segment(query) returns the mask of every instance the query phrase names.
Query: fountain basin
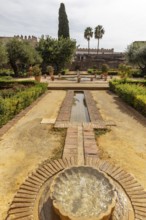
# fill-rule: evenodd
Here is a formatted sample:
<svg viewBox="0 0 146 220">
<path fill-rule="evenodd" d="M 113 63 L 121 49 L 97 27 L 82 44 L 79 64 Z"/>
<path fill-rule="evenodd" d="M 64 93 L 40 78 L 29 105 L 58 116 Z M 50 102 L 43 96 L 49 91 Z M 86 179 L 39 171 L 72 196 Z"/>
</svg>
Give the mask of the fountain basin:
<svg viewBox="0 0 146 220">
<path fill-rule="evenodd" d="M 110 217 L 114 209 L 116 201 L 116 195 L 111 181 L 106 174 L 100 171 L 95 168 L 88 166 L 75 166 L 66 169 L 61 172 L 57 175 L 52 182 L 50 189 L 50 196 L 53 201 L 53 206 L 57 214 L 60 216 L 61 220 L 108 220 Z"/>
</svg>

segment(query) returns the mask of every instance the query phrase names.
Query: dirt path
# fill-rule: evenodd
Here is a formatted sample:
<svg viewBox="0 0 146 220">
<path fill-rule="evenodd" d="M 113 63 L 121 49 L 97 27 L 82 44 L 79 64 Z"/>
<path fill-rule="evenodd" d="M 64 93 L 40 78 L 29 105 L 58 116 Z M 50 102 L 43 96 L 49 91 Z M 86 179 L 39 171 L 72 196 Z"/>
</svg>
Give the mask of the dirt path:
<svg viewBox="0 0 146 220">
<path fill-rule="evenodd" d="M 109 158 L 124 168 L 129 172 L 135 176 L 143 186 L 146 190 L 146 119 L 130 107 L 125 104 L 115 95 L 107 91 L 97 91 L 92 93 L 94 98 L 97 103 L 97 107 L 99 108 L 103 118 L 106 120 L 111 120 L 116 123 L 116 127 L 111 127 L 111 131 L 105 134 L 100 136 L 97 141 L 100 148 L 102 152 L 102 158 Z"/>
<path fill-rule="evenodd" d="M 66 93 L 63 91 L 52 91 L 47 94 L 44 98 L 40 100 L 37 105 L 32 108 L 24 117 L 19 120 L 17 124 L 12 127 L 5 135 L 1 137 L 0 144 L 0 219 L 4 220 L 6 216 L 6 212 L 12 200 L 14 195 L 22 183 L 26 178 L 28 174 L 32 172 L 38 165 L 38 164 L 47 159 L 50 158 L 55 150 L 60 148 L 63 144 L 65 132 L 62 129 L 61 131 L 52 129 L 51 125 L 45 124 L 40 124 L 42 118 L 47 118 L 54 119 L 57 115 L 61 104 L 64 97 Z"/>
</svg>

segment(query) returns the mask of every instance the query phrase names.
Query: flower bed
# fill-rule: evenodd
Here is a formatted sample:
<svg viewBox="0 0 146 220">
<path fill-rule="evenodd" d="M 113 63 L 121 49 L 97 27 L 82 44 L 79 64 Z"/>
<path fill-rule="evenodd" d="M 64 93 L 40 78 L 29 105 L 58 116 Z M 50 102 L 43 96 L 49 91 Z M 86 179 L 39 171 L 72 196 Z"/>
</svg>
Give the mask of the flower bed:
<svg viewBox="0 0 146 220">
<path fill-rule="evenodd" d="M 137 110 L 145 116 L 146 116 L 146 87 L 142 85 L 137 83 L 138 84 L 132 83 L 124 83 L 116 81 L 112 82 L 111 80 L 110 85 L 110 89 L 116 93 L 126 102 Z"/>
<path fill-rule="evenodd" d="M 23 85 L 25 84 L 29 85 L 29 86 L 27 86 L 21 90 L 20 88 L 20 91 L 17 91 L 9 96 L 10 95 L 5 94 L 5 96 L 0 95 L 0 127 L 5 124 L 23 109 L 24 109 L 28 106 L 42 94 L 46 91 L 47 87 L 47 84 L 43 83 L 34 83 L 30 85 L 30 82 L 20 82 L 19 84 Z M 11 87 L 12 89 L 16 82 L 14 83 L 13 81 L 13 87 L 11 81 Z M 8 90 L 9 92 L 10 94 L 10 90 Z M 1 91 L 0 93 L 1 95 Z M 6 91 L 5 93 L 7 93 Z M 5 84 L 6 86 L 6 83 Z M 9 85 L 10 87 L 10 84 Z"/>
</svg>

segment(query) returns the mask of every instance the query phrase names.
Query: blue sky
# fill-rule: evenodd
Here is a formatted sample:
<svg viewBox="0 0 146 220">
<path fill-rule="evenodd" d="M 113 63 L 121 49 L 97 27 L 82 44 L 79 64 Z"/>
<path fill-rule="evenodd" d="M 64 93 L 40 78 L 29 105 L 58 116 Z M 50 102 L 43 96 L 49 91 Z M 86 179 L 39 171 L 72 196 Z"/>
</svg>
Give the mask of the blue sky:
<svg viewBox="0 0 146 220">
<path fill-rule="evenodd" d="M 87 42 L 84 38 L 84 32 L 85 28 L 89 26 L 94 29 L 97 25 L 102 25 L 105 30 L 105 34 L 100 42 L 100 48 L 108 48 L 106 49 L 114 48 L 115 51 L 124 51 L 131 42 L 138 40 L 146 41 L 146 0 L 100 0 L 62 0 L 64 1 L 56 0 L 0 0 L 1 9 L 0 12 L 0 36 L 27 35 L 34 35 L 39 37 L 43 34 L 45 35 L 49 35 L 53 37 L 57 37 L 58 25 L 58 12 L 61 1 L 65 4 L 66 10 L 68 17 L 69 21 L 70 31 L 71 38 L 76 39 L 77 43 L 81 47 L 87 47 Z M 91 41 L 91 47 L 96 49 L 97 41 L 93 38 Z"/>
</svg>

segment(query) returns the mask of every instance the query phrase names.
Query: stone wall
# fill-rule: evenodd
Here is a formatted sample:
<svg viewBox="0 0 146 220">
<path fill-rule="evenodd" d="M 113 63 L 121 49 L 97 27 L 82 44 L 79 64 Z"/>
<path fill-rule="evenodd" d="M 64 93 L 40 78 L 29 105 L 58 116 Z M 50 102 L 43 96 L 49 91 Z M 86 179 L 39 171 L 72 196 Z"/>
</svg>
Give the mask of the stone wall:
<svg viewBox="0 0 146 220">
<path fill-rule="evenodd" d="M 81 71 L 85 71 L 89 68 L 93 68 L 94 65 L 95 67 L 96 65 L 97 69 L 101 69 L 102 64 L 106 64 L 111 68 L 118 68 L 119 64 L 124 63 L 125 61 L 124 53 L 118 52 L 114 52 L 114 49 L 105 49 L 101 48 L 97 54 L 97 49 L 93 49 L 93 48 L 89 50 L 89 54 L 88 52 L 88 48 L 78 48 L 74 57 L 74 59 L 72 63 L 69 67 L 70 70 L 73 71 L 77 69 L 78 67 Z"/>
<path fill-rule="evenodd" d="M 30 42 L 34 47 L 37 43 L 38 42 L 37 37 L 33 36 L 27 36 L 19 35 L 21 36 L 17 35 L 12 36 L 14 37 L 10 37 L 0 36 L 0 42 L 4 43 L 5 44 L 10 40 L 14 38 L 24 41 Z"/>
</svg>

